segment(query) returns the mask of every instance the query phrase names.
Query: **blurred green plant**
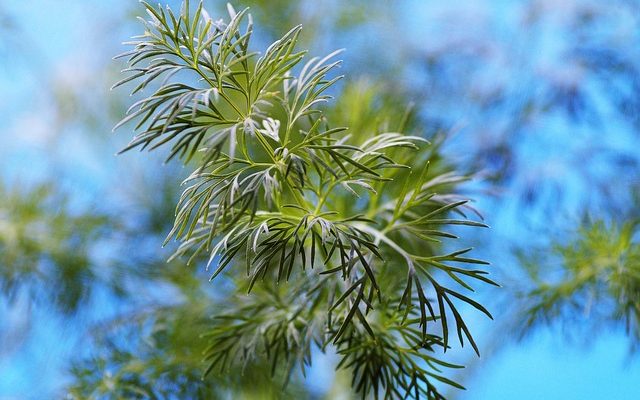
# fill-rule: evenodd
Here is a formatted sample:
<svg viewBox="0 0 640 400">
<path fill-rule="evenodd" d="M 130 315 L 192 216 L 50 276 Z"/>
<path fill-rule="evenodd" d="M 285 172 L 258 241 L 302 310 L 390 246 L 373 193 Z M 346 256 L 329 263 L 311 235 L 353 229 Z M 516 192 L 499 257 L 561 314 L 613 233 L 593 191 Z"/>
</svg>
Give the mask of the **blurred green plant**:
<svg viewBox="0 0 640 400">
<path fill-rule="evenodd" d="M 629 336 L 632 347 L 636 348 L 640 340 L 640 245 L 638 241 L 638 222 L 630 222 L 620 225 L 597 220 L 588 222 L 568 240 L 556 241 L 550 249 L 546 249 L 533 256 L 529 254 L 521 259 L 529 275 L 528 288 L 520 292 L 519 296 L 523 303 L 520 308 L 521 312 L 516 318 L 521 326 L 521 333 L 529 333 L 533 328 L 542 323 L 547 324 L 563 323 L 568 326 L 578 322 L 591 325 L 596 328 L 612 325 L 616 327 L 624 327 Z M 591 329 L 589 335 L 596 329 Z"/>
<path fill-rule="evenodd" d="M 97 351 L 90 357 L 75 363 L 72 368 L 73 382 L 67 389 L 67 398 L 74 399 L 132 398 L 149 399 L 226 399 L 231 398 L 254 399 L 277 398 L 308 398 L 307 393 L 299 381 L 295 381 L 283 392 L 281 385 L 276 385 L 267 365 L 244 370 L 237 368 L 222 377 L 206 380 L 202 380 L 201 355 L 207 342 L 195 339 L 210 325 L 209 313 L 211 305 L 200 298 L 170 306 L 153 307 L 124 316 L 105 325 L 97 326 L 102 331 L 93 333 Z"/>
<path fill-rule="evenodd" d="M 143 3 L 151 19 L 145 22 L 146 32 L 131 43 L 135 49 L 120 56 L 129 57 L 130 75 L 114 86 L 138 80 L 133 94 L 164 78 L 151 95 L 136 102 L 120 125 L 136 119 L 139 132 L 124 150 L 171 146 L 169 157 L 197 164 L 178 203 L 175 224 L 168 237 L 182 242 L 173 257 L 189 256 L 189 263 L 206 255 L 215 269 L 210 279 L 220 275 L 232 280 L 237 294 L 231 296 L 233 305 L 216 317 L 205 335 L 210 343 L 204 354 L 210 368 L 222 374 L 242 364 L 249 369 L 268 360 L 274 373 L 310 365 L 312 348 L 333 348 L 341 357 L 338 367 L 346 369 L 353 375 L 352 387 L 363 396 L 442 398 L 438 384 L 461 386 L 445 377 L 442 368 L 458 368 L 436 356 L 438 349 L 446 351 L 454 329 L 462 346 L 467 340 L 478 354 L 478 348 L 458 307 L 461 302 L 491 316 L 487 310 L 460 290 L 473 290 L 466 279 L 494 284 L 482 269 L 465 268 L 463 264 L 487 264 L 466 256 L 470 249 L 441 254 L 441 238 L 457 238 L 441 228 L 446 225 L 486 226 L 466 218 L 463 210 L 472 211 L 465 197 L 455 194 L 454 188 L 469 178 L 438 162 L 430 168 L 432 152 L 422 137 L 404 134 L 411 119 L 411 110 L 369 122 L 368 129 L 351 129 L 330 123 L 330 114 L 319 106 L 332 98 L 326 94 L 341 77 L 327 77 L 340 63 L 333 53 L 323 58 L 311 58 L 294 76 L 292 72 L 306 54 L 295 49 L 301 27 L 293 28 L 259 56 L 248 48 L 254 24 L 246 9 L 238 13 L 229 5 L 230 22 L 214 21 L 200 5 L 193 12 L 186 1 L 180 14 Z M 363 107 L 367 98 L 353 97 L 347 107 Z M 240 291 L 252 292 L 249 298 L 238 299 Z M 454 212 L 463 218 L 448 217 Z"/>
<path fill-rule="evenodd" d="M 101 279 L 92 269 L 91 251 L 100 235 L 109 225 L 107 218 L 98 214 L 75 214 L 70 211 L 67 198 L 47 184 L 26 188 L 9 189 L 0 184 L 0 277 L 0 289 L 10 300 L 26 291 L 31 300 L 52 303 L 60 310 L 68 314 L 76 310 L 82 300 L 86 298 L 91 287 L 90 283 Z"/>
</svg>

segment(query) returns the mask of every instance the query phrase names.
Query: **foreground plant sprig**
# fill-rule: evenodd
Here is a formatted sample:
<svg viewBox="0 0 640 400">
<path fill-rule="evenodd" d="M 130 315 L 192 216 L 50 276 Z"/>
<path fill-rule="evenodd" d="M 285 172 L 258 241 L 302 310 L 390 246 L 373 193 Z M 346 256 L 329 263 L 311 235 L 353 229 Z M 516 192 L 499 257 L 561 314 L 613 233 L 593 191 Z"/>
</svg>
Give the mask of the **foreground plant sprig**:
<svg viewBox="0 0 640 400">
<path fill-rule="evenodd" d="M 145 6 L 151 20 L 145 22 L 146 32 L 130 44 L 135 48 L 121 57 L 129 57 L 129 75 L 115 87 L 137 79 L 133 94 L 155 85 L 154 93 L 134 104 L 120 125 L 135 119 L 139 132 L 125 149 L 170 147 L 169 158 L 178 157 L 195 168 L 179 201 L 174 225 L 167 240 L 174 238 L 181 242 L 175 256 L 189 256 L 189 263 L 207 257 L 213 268 L 212 279 L 223 273 L 253 295 L 247 300 L 231 300 L 230 311 L 218 319 L 209 334 L 208 371 L 241 363 L 250 369 L 252 360 L 268 358 L 274 367 L 310 364 L 310 348 L 334 346 L 343 359 L 339 365 L 353 373 L 353 389 L 363 394 L 441 398 L 434 381 L 461 387 L 441 374 L 440 367 L 455 367 L 435 357 L 438 348 L 449 349 L 450 332 L 454 329 L 462 345 L 467 340 L 477 353 L 478 348 L 457 306 L 463 302 L 491 317 L 487 309 L 461 292 L 472 289 L 467 279 L 493 284 L 484 270 L 463 267 L 487 263 L 465 256 L 470 248 L 439 256 L 440 238 L 456 238 L 441 228 L 447 225 L 486 226 L 466 218 L 467 200 L 450 192 L 467 178 L 448 171 L 430 172 L 428 143 L 420 137 L 403 134 L 408 119 L 402 118 L 395 129 L 381 126 L 356 132 L 332 123 L 321 106 L 331 98 L 327 93 L 341 77 L 328 76 L 340 65 L 335 52 L 323 58 L 313 58 L 301 65 L 306 53 L 295 49 L 301 28 L 293 28 L 259 55 L 249 49 L 254 24 L 247 10 L 237 12 L 228 5 L 230 21 L 214 21 L 200 4 L 192 14 L 187 1 L 179 16 L 168 8 Z M 450 213 L 458 213 L 462 218 L 450 218 Z"/>
</svg>

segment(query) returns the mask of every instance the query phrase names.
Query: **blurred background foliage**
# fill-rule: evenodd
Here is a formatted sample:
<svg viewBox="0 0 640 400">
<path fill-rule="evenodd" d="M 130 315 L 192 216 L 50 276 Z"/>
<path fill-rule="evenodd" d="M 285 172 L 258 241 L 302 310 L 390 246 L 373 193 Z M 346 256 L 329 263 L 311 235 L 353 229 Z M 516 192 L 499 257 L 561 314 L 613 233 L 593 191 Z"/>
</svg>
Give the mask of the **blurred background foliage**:
<svg viewBox="0 0 640 400">
<path fill-rule="evenodd" d="M 234 6 L 250 6 L 257 24 L 258 49 L 296 24 L 303 24 L 302 44 L 316 54 L 347 47 L 340 98 L 329 112 L 355 129 L 373 127 L 386 117 L 398 118 L 412 102 L 416 129 L 439 145 L 433 150 L 441 164 L 481 173 L 481 177 L 465 187 L 493 229 L 491 234 L 468 239 L 484 259 L 491 260 L 503 286 L 500 295 L 484 295 L 498 322 L 484 327 L 483 344 L 500 350 L 506 341 L 535 336 L 544 325 L 561 326 L 563 338 L 580 337 L 589 344 L 597 341 L 594 332 L 622 332 L 632 354 L 638 348 L 640 309 L 640 264 L 639 235 L 640 153 L 637 148 L 640 108 L 640 3 L 633 1 L 550 0 L 457 2 L 300 0 L 245 1 Z M 137 31 L 138 2 L 70 2 L 64 5 L 10 1 L 0 4 L 0 114 L 5 117 L 0 132 L 0 286 L 4 294 L 0 306 L 0 395 L 41 398 L 69 391 L 72 398 L 229 398 L 281 398 L 281 386 L 265 371 L 237 371 L 201 382 L 203 340 L 198 339 L 229 289 L 210 285 L 200 268 L 187 268 L 179 261 L 165 262 L 172 249 L 158 248 L 169 229 L 177 192 L 173 187 L 186 173 L 178 166 L 131 155 L 113 157 L 129 137 L 108 134 L 129 101 L 121 92 L 108 92 L 122 66 L 109 59 L 122 50 L 119 42 Z M 293 398 L 349 396 L 341 374 L 332 375 L 334 359 L 329 354 L 307 378 L 295 374 L 286 393 Z M 474 370 L 482 380 L 482 361 L 460 376 L 472 383 Z M 223 2 L 205 2 L 212 16 L 223 13 Z M 30 374 L 34 366 L 43 370 L 42 377 Z"/>
<path fill-rule="evenodd" d="M 522 303 L 522 316 L 516 316 L 522 334 L 529 334 L 535 325 L 562 322 L 567 333 L 586 339 L 600 330 L 613 326 L 623 327 L 629 338 L 632 351 L 636 351 L 639 342 L 640 324 L 640 245 L 637 241 L 638 231 L 638 221 L 630 221 L 620 226 L 615 223 L 586 220 L 578 230 L 568 234 L 568 239 L 555 241 L 550 248 L 541 249 L 527 254 L 521 254 L 521 259 L 532 285 L 516 295 Z M 573 329 L 577 326 L 588 326 L 588 329 Z"/>
</svg>

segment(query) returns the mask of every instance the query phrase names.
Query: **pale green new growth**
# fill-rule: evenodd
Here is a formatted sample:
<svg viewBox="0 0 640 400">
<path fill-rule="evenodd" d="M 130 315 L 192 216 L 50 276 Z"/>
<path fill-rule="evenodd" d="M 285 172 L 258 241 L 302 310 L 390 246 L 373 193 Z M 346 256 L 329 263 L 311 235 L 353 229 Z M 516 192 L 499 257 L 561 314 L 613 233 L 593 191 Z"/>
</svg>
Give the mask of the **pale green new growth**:
<svg viewBox="0 0 640 400">
<path fill-rule="evenodd" d="M 463 302 L 490 316 L 487 310 L 460 290 L 472 290 L 465 278 L 493 284 L 484 270 L 464 268 L 464 264 L 487 264 L 465 256 L 470 248 L 438 256 L 441 238 L 457 238 L 441 230 L 444 225 L 486 226 L 463 218 L 467 200 L 450 192 L 467 178 L 439 168 L 430 173 L 428 143 L 420 137 L 403 134 L 407 120 L 404 116 L 393 130 L 386 123 L 371 130 L 349 132 L 348 127 L 334 126 L 320 106 L 331 98 L 327 93 L 341 77 L 329 76 L 340 64 L 335 53 L 303 62 L 306 53 L 295 49 L 301 27 L 294 28 L 260 54 L 249 50 L 253 24 L 247 10 L 237 12 L 229 5 L 230 22 L 214 21 L 200 5 L 192 13 L 187 2 L 180 14 L 144 3 L 150 17 L 144 34 L 135 38 L 133 50 L 127 53 L 130 75 L 114 86 L 137 80 L 134 94 L 154 84 L 153 94 L 133 104 L 122 124 L 135 119 L 139 132 L 126 149 L 170 147 L 169 158 L 176 156 L 195 166 L 176 210 L 175 225 L 168 236 L 181 242 L 175 256 L 188 256 L 189 262 L 208 258 L 213 279 L 221 274 L 235 280 L 237 289 L 250 291 L 252 295 L 230 307 L 206 335 L 211 344 L 205 354 L 210 369 L 224 370 L 240 363 L 250 369 L 252 361 L 270 359 L 274 370 L 311 364 L 311 348 L 333 346 L 342 358 L 339 366 L 353 373 L 352 388 L 364 396 L 443 398 L 433 380 L 461 387 L 441 374 L 441 367 L 457 367 L 435 358 L 437 350 L 447 350 L 452 329 L 462 345 L 466 339 L 477 353 L 478 349 L 456 303 Z M 463 219 L 452 219 L 449 214 L 458 213 Z"/>
</svg>

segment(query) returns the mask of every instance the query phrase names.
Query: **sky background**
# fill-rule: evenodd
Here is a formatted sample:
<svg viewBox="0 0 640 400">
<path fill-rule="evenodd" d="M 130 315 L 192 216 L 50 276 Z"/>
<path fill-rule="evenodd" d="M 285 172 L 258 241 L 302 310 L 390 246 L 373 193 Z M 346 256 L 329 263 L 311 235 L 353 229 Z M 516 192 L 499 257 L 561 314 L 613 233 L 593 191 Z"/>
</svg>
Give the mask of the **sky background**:
<svg viewBox="0 0 640 400">
<path fill-rule="evenodd" d="M 427 120 L 457 121 L 463 128 L 446 146 L 447 154 L 464 164 L 480 165 L 483 142 L 504 141 L 515 149 L 514 178 L 500 183 L 497 196 L 481 183 L 476 183 L 478 205 L 492 229 L 486 237 L 472 239 L 481 257 L 492 261 L 494 272 L 517 280 L 518 274 L 510 248 L 516 244 L 545 242 L 546 233 L 578 222 L 586 209 L 594 216 L 619 203 L 594 193 L 603 184 L 624 207 L 627 187 L 638 182 L 637 170 L 610 161 L 620 155 L 637 162 L 637 127 L 611 109 L 604 86 L 564 58 L 564 50 L 581 38 L 572 18 L 581 7 L 597 3 L 574 1 L 533 1 L 543 18 L 535 24 L 526 22 L 526 8 L 518 1 L 414 1 L 400 1 L 388 10 L 382 5 L 363 12 L 372 22 L 329 32 L 312 45 L 312 52 L 321 53 L 334 48 L 347 47 L 345 68 L 349 79 L 364 75 L 377 80 L 386 71 L 401 71 L 391 75 L 418 95 L 429 98 L 419 113 Z M 94 1 L 0 0 L 0 178 L 6 185 L 29 185 L 56 177 L 56 185 L 68 192 L 73 208 L 80 211 L 94 208 L 111 212 L 126 208 L 126 188 L 135 187 L 136 171 L 155 161 L 133 154 L 117 157 L 112 155 L 128 141 L 128 132 L 111 133 L 127 95 L 108 91 L 122 66 L 110 58 L 123 50 L 120 43 L 139 29 L 132 17 L 142 11 L 135 1 Z M 519 343 L 505 340 L 511 332 L 497 331 L 493 324 L 478 320 L 479 346 L 488 350 L 468 368 L 467 391 L 457 399 L 640 399 L 640 362 L 629 353 L 629 340 L 624 331 L 605 326 L 589 341 L 589 327 L 571 326 L 578 338 L 570 341 L 561 327 L 541 328 Z M 89 308 L 70 320 L 58 317 L 45 307 L 30 306 L 28 299 L 0 303 L 0 399 L 48 399 L 70 379 L 66 370 L 71 356 L 90 352 L 79 328 L 121 312 L 127 307 L 100 291 L 88 301 Z M 587 123 L 564 110 L 546 110 L 509 131 L 507 117 L 522 98 L 547 99 L 546 87 L 565 88 L 579 80 L 594 110 L 585 114 L 598 116 L 603 123 Z M 640 65 L 637 21 L 614 3 L 595 33 Z M 478 98 L 499 90 L 515 100 L 502 107 L 482 109 L 466 97 L 471 91 Z M 324 23 L 322 9 L 332 17 L 332 1 L 302 7 L 304 17 Z M 444 52 L 448 70 L 433 76 L 423 61 Z M 491 310 L 498 321 L 504 304 L 496 302 Z M 264 9 L 256 14 L 257 23 L 270 16 Z M 466 362 L 472 359 L 466 352 L 455 356 Z M 9 341 L 6 331 L 23 338 Z M 535 201 L 522 200 L 532 193 Z M 168 166 L 163 173 L 174 173 Z"/>
</svg>

